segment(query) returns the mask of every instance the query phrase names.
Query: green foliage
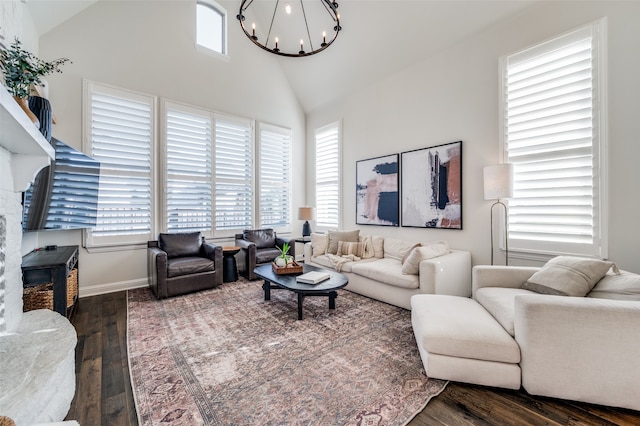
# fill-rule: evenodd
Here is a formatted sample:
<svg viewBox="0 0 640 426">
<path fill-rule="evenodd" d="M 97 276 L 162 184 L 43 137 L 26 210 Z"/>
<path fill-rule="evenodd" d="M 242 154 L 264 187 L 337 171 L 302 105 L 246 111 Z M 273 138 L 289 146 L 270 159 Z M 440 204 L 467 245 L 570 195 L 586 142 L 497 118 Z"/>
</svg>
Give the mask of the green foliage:
<svg viewBox="0 0 640 426">
<path fill-rule="evenodd" d="M 3 72 L 7 89 L 14 96 L 22 98 L 26 98 L 29 94 L 30 86 L 40 84 L 42 77 L 51 73 L 56 72 L 61 73 L 60 66 L 71 60 L 64 58 L 57 59 L 51 62 L 47 62 L 38 58 L 30 52 L 23 49 L 20 41 L 16 38 L 13 44 L 8 49 L 0 49 L 0 68 Z"/>
<path fill-rule="evenodd" d="M 289 243 L 287 242 L 285 242 L 282 247 L 283 248 L 277 247 L 281 254 L 279 257 L 281 257 L 285 259 L 287 258 L 287 254 L 290 248 Z"/>
</svg>

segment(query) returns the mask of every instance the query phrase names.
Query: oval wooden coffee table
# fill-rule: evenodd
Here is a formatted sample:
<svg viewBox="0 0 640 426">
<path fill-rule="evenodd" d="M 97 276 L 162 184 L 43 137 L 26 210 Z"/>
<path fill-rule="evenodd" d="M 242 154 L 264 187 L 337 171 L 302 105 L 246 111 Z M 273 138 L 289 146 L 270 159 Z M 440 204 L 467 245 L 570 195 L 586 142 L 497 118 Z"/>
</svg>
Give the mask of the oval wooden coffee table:
<svg viewBox="0 0 640 426">
<path fill-rule="evenodd" d="M 296 277 L 301 274 L 276 274 L 273 270 L 271 264 L 265 264 L 254 269 L 254 274 L 264 280 L 263 288 L 265 301 L 270 300 L 270 293 L 271 289 L 286 289 L 296 293 L 298 297 L 298 321 L 303 319 L 302 307 L 303 301 L 306 296 L 327 296 L 329 299 L 329 309 L 335 309 L 335 301 L 337 297 L 337 290 L 344 287 L 348 284 L 348 279 L 345 275 L 332 271 L 303 264 L 303 273 L 314 271 L 318 271 L 330 274 L 330 278 L 317 284 L 310 284 L 300 283 L 296 281 Z"/>
</svg>

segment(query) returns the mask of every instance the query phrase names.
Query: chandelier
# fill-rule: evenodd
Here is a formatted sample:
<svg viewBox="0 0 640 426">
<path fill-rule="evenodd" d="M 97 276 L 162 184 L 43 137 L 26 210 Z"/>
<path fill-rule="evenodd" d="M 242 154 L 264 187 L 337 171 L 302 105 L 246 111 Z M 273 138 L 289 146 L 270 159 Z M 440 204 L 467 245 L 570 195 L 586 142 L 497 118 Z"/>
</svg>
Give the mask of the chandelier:
<svg viewBox="0 0 640 426">
<path fill-rule="evenodd" d="M 300 57 L 309 56 L 323 51 L 333 43 L 341 30 L 339 13 L 337 13 L 338 3 L 330 0 L 298 0 L 299 4 L 293 0 L 288 2 L 277 0 L 242 0 L 237 18 L 245 35 L 256 45 L 267 51 L 278 55 L 292 57 Z M 249 29 L 246 25 L 250 22 Z"/>
</svg>

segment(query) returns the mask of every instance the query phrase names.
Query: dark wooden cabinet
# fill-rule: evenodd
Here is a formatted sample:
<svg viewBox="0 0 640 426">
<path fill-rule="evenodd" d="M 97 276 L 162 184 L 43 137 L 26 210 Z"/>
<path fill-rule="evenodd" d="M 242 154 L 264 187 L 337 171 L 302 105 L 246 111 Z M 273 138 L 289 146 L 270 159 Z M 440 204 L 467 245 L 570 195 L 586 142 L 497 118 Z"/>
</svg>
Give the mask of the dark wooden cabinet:
<svg viewBox="0 0 640 426">
<path fill-rule="evenodd" d="M 73 271 L 77 273 L 78 265 L 78 246 L 61 246 L 51 250 L 42 250 L 30 252 L 22 258 L 23 286 L 25 288 L 31 287 L 47 283 L 53 283 L 53 310 L 69 318 L 77 301 L 77 291 L 71 304 L 67 303 L 67 290 L 68 278 Z"/>
</svg>

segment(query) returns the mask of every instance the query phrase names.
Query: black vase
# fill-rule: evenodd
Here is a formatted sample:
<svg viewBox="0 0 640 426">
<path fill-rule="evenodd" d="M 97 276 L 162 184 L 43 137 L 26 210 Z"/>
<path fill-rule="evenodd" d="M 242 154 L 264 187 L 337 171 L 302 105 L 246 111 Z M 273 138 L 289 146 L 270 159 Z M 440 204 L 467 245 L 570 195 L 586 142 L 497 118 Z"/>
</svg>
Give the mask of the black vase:
<svg viewBox="0 0 640 426">
<path fill-rule="evenodd" d="M 39 131 L 50 143 L 52 135 L 52 108 L 48 99 L 37 96 L 30 96 L 28 103 L 29 108 L 36 116 L 39 120 Z"/>
</svg>

